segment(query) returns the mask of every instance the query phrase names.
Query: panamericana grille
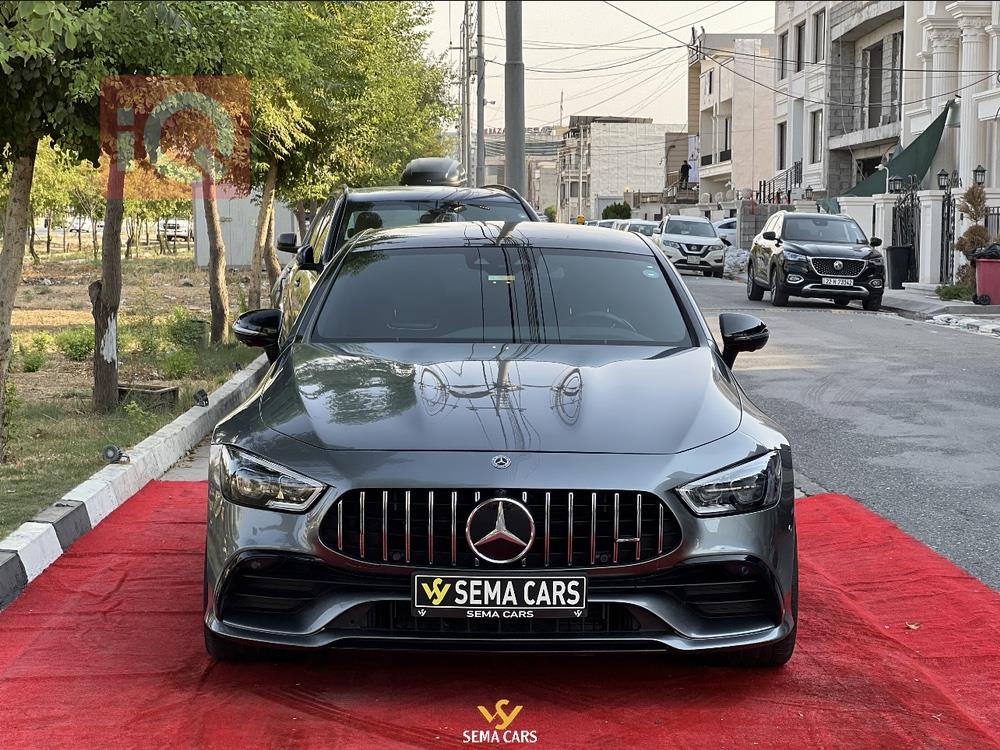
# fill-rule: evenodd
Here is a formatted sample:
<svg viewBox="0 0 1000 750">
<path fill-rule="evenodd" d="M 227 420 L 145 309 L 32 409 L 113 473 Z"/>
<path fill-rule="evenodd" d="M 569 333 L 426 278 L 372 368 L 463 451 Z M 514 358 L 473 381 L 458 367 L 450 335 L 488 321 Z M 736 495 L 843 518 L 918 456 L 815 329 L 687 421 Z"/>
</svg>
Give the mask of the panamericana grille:
<svg viewBox="0 0 1000 750">
<path fill-rule="evenodd" d="M 392 489 L 353 490 L 340 497 L 321 522 L 320 539 L 326 546 L 349 557 L 366 562 L 413 567 L 499 567 L 481 560 L 470 548 L 465 537 L 466 520 L 478 503 L 501 495 L 518 500 L 529 509 L 535 524 L 535 539 L 525 556 L 514 565 L 527 568 L 566 567 L 605 567 L 647 561 L 674 550 L 682 539 L 679 524 L 669 508 L 654 494 L 631 491 L 451 489 Z"/>
<path fill-rule="evenodd" d="M 842 276 L 853 277 L 858 275 L 865 269 L 866 261 L 857 259 L 835 258 L 825 258 L 812 258 L 811 263 L 815 272 L 823 276 Z M 838 262 L 844 265 L 838 270 L 833 266 Z"/>
</svg>

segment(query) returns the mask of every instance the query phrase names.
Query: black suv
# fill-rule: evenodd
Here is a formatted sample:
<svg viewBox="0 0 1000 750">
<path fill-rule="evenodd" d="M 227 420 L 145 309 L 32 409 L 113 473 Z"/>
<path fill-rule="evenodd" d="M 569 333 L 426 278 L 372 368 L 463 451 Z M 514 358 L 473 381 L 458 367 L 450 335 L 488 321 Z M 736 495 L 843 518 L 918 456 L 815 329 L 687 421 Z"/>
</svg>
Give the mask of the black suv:
<svg viewBox="0 0 1000 750">
<path fill-rule="evenodd" d="M 779 211 L 770 218 L 755 239 L 750 252 L 747 275 L 747 295 L 750 300 L 761 300 L 766 290 L 770 290 L 772 305 L 785 307 L 790 296 L 832 299 L 837 306 L 845 307 L 854 299 L 861 299 L 864 310 L 875 311 L 880 309 L 885 283 L 885 266 L 882 254 L 876 248 L 882 243 L 878 237 L 867 239 L 857 223 L 849 217 L 815 213 Z"/>
<path fill-rule="evenodd" d="M 393 228 L 430 223 L 495 221 L 508 222 L 539 221 L 532 207 L 515 191 L 502 185 L 479 188 L 438 185 L 377 187 L 353 190 L 345 187 L 342 193 L 329 199 L 317 212 L 304 239 L 294 233 L 280 234 L 276 245 L 278 251 L 295 255 L 279 278 L 272 292 L 272 304 L 282 310 L 282 331 L 287 334 L 316 282 L 320 273 L 347 241 L 370 229 Z"/>
</svg>

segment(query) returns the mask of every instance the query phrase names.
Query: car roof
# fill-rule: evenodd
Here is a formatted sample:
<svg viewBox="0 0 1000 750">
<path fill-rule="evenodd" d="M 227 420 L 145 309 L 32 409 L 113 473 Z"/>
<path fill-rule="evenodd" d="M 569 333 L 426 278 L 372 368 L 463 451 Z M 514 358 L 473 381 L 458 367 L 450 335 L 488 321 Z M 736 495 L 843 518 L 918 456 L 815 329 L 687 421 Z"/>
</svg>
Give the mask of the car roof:
<svg viewBox="0 0 1000 750">
<path fill-rule="evenodd" d="M 678 214 L 672 214 L 667 216 L 667 220 L 674 219 L 703 223 L 713 223 L 708 218 L 700 216 L 693 216 Z"/>
<path fill-rule="evenodd" d="M 352 189 L 347 194 L 347 202 L 373 202 L 407 200 L 430 200 L 434 201 L 447 200 L 467 201 L 491 197 L 506 197 L 515 203 L 517 199 L 500 189 L 425 185 L 416 186 L 387 186 Z"/>
<path fill-rule="evenodd" d="M 631 220 L 626 220 L 631 224 L 637 224 L 656 225 L 659 223 L 651 220 L 639 219 L 633 219 Z"/>
<path fill-rule="evenodd" d="M 525 221 L 517 222 L 445 222 L 363 232 L 353 243 L 351 252 L 377 249 L 398 248 L 455 247 L 513 245 L 528 247 L 582 249 L 652 255 L 652 247 L 639 235 L 626 232 L 596 232 L 583 225 Z"/>
<path fill-rule="evenodd" d="M 781 211 L 785 216 L 812 219 L 828 219 L 849 220 L 854 221 L 853 217 L 846 215 L 832 214 L 815 212 Z"/>
</svg>

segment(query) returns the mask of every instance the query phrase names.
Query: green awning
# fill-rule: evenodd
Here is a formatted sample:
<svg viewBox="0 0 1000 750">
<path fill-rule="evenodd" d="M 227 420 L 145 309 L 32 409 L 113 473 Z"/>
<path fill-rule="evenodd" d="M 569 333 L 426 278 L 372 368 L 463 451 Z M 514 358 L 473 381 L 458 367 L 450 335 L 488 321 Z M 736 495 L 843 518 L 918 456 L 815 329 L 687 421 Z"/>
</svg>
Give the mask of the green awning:
<svg viewBox="0 0 1000 750">
<path fill-rule="evenodd" d="M 914 175 L 918 182 L 922 180 L 929 169 L 936 152 L 943 133 L 948 112 L 947 106 L 942 113 L 906 148 L 899 151 L 887 162 L 889 176 L 901 176 L 905 182 L 910 175 Z M 868 197 L 886 192 L 886 172 L 879 170 L 845 192 L 844 196 Z"/>
</svg>

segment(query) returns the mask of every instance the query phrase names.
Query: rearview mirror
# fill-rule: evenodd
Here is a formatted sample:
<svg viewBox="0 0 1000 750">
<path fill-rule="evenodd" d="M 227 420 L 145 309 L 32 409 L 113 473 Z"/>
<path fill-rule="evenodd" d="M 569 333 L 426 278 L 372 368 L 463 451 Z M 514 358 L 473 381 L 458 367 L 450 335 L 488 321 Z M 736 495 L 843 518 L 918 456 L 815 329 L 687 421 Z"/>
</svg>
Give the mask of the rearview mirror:
<svg viewBox="0 0 1000 750">
<path fill-rule="evenodd" d="M 777 239 L 775 232 L 771 231 L 765 231 L 762 235 L 762 239 L 769 241 L 776 241 Z"/>
<path fill-rule="evenodd" d="M 874 248 L 880 246 L 882 242 L 881 238 L 875 237 L 871 237 L 869 240 L 870 247 Z"/>
<path fill-rule="evenodd" d="M 273 308 L 266 308 L 249 311 L 239 316 L 233 324 L 233 332 L 237 339 L 242 343 L 248 346 L 264 349 L 269 362 L 273 362 L 277 358 L 278 350 L 278 339 L 281 321 L 281 311 Z"/>
<path fill-rule="evenodd" d="M 719 316 L 720 329 L 724 345 L 722 356 L 727 366 L 732 368 L 738 353 L 755 351 L 761 349 L 767 342 L 769 338 L 769 332 L 764 322 L 757 317 L 741 313 L 724 313 Z"/>
<path fill-rule="evenodd" d="M 731 247 L 732 245 L 731 241 L 724 237 L 720 238 L 723 244 L 728 247 Z"/>
<path fill-rule="evenodd" d="M 299 238 L 296 232 L 280 233 L 277 238 L 276 245 L 276 249 L 280 252 L 294 254 L 299 246 Z"/>
</svg>

